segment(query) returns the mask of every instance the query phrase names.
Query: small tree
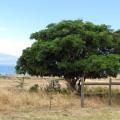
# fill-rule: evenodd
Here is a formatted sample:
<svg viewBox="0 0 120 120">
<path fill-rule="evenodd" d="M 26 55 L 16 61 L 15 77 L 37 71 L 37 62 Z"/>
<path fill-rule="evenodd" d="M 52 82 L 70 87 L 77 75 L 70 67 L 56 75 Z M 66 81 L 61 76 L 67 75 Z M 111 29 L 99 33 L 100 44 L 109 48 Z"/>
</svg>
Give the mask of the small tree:
<svg viewBox="0 0 120 120">
<path fill-rule="evenodd" d="M 65 78 L 70 84 L 73 89 L 75 88 L 76 81 L 82 77 L 84 77 L 84 79 L 89 78 L 100 78 L 110 76 L 115 77 L 119 73 L 120 67 L 120 33 L 119 31 L 113 32 L 115 31 L 111 30 L 109 26 L 102 24 L 104 25 L 96 25 L 90 22 L 84 22 L 81 20 L 70 20 L 66 21 L 61 21 L 60 23 L 56 24 L 49 24 L 45 29 L 35 33 L 31 34 L 30 38 L 36 40 L 32 45 L 31 47 L 27 48 L 24 50 L 22 55 L 18 60 L 16 68 L 17 73 L 26 73 L 26 72 L 31 75 L 50 76 L 61 76 Z"/>
<path fill-rule="evenodd" d="M 26 85 L 25 81 L 25 77 L 21 77 L 20 79 L 19 77 L 17 81 L 16 81 L 18 85 L 16 85 L 16 87 L 21 89 L 22 91 Z"/>
</svg>

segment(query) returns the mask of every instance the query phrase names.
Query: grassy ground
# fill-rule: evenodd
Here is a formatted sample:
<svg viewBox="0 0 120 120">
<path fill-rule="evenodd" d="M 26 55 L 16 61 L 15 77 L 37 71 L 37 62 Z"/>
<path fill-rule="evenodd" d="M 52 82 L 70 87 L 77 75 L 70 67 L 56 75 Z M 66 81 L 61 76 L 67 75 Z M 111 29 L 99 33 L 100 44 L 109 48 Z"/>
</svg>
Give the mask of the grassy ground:
<svg viewBox="0 0 120 120">
<path fill-rule="evenodd" d="M 64 109 L 60 110 L 56 109 L 51 110 L 45 109 L 39 110 L 41 109 L 37 110 L 20 111 L 6 112 L 0 113 L 0 120 L 120 120 L 120 108 L 112 108 L 108 107 L 102 108 L 84 108 L 80 109 L 78 105 L 78 108 L 70 109 Z"/>
<path fill-rule="evenodd" d="M 0 96 L 0 120 L 120 120 L 120 104 L 117 104 L 118 103 L 120 102 L 120 98 L 119 101 L 116 103 L 114 100 L 111 107 L 108 106 L 108 101 L 106 98 L 96 97 L 85 97 L 85 108 L 81 108 L 80 105 L 80 97 L 76 95 L 73 93 L 67 95 L 59 94 L 52 94 L 51 111 L 50 108 L 50 96 L 47 94 L 43 92 L 33 93 L 26 91 L 7 90 L 1 89 Z"/>
<path fill-rule="evenodd" d="M 112 108 L 108 106 L 108 101 L 107 96 L 102 97 L 100 96 L 92 96 L 86 97 L 85 95 L 85 108 L 81 108 L 80 105 L 80 97 L 73 92 L 68 93 L 70 94 L 65 94 L 53 93 L 52 96 L 44 91 L 40 91 L 36 93 L 32 92 L 29 92 L 28 89 L 35 84 L 39 84 L 39 86 L 43 86 L 49 83 L 46 79 L 34 78 L 25 79 L 26 86 L 25 86 L 24 90 L 22 90 L 16 87 L 18 84 L 18 78 L 14 77 L 1 77 L 0 80 L 0 120 L 120 120 L 120 94 L 116 95 L 120 92 L 119 90 L 113 90 Z M 94 88 L 94 89 L 90 87 L 89 90 L 87 87 L 86 92 L 93 92 L 91 93 L 102 92 L 100 91 L 107 93 L 108 88 Z M 62 85 L 64 86 L 66 82 L 62 81 Z M 50 102 L 52 107 L 51 106 L 51 111 L 50 108 Z"/>
<path fill-rule="evenodd" d="M 43 87 L 47 85 L 47 83 L 48 85 L 50 80 L 58 79 L 60 78 L 47 77 L 49 78 L 45 77 L 47 78 L 38 77 L 40 78 L 34 77 L 26 77 L 24 81 L 25 85 L 24 88 L 27 89 L 28 89 L 35 84 L 39 84 L 38 85 Z M 0 88 L 14 88 L 18 85 L 18 81 L 22 80 L 21 79 L 21 77 L 11 76 L 0 76 Z M 94 82 L 92 81 L 99 82 L 109 82 L 109 79 L 94 79 L 90 80 L 92 79 L 87 79 L 86 82 Z M 115 79 L 113 80 L 114 82 L 117 81 L 119 82 L 120 80 L 120 75 Z M 63 85 L 67 84 L 66 83 L 66 81 L 62 80 L 60 80 L 60 83 Z M 116 88 L 116 87 L 120 89 L 120 88 L 119 84 L 118 86 L 112 86 L 112 88 Z M 105 87 L 107 86 L 102 86 Z M 92 87 L 94 87 L 93 85 Z"/>
</svg>

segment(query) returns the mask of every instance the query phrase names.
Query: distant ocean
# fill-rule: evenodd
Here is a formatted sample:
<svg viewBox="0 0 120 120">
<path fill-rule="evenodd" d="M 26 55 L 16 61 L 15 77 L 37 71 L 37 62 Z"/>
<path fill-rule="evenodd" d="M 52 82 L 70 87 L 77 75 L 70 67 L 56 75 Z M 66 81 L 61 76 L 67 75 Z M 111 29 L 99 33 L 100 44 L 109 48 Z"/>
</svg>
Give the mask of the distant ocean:
<svg viewBox="0 0 120 120">
<path fill-rule="evenodd" d="M 15 66 L 13 65 L 0 65 L 0 74 L 3 75 L 14 75 L 15 73 Z"/>
</svg>

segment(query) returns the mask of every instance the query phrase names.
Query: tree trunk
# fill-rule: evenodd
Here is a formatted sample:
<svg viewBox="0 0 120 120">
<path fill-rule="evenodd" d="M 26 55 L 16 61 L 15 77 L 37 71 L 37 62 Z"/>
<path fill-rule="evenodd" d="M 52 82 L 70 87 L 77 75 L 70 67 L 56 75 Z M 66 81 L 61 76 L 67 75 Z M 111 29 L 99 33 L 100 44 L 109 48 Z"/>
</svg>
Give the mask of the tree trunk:
<svg viewBox="0 0 120 120">
<path fill-rule="evenodd" d="M 76 90 L 76 85 L 77 79 L 71 78 L 65 78 L 65 79 L 68 83 L 70 88 L 72 91 Z"/>
<path fill-rule="evenodd" d="M 74 91 L 74 90 L 78 92 L 76 93 L 80 93 L 81 91 L 81 79 L 84 79 L 85 82 L 85 77 L 79 77 L 77 78 L 65 78 L 65 79 L 68 83 L 71 90 Z"/>
<path fill-rule="evenodd" d="M 85 83 L 85 77 L 80 77 L 78 80 L 77 85 L 76 83 L 77 88 L 76 92 L 77 90 L 78 94 L 81 93 L 81 82 L 83 78 Z"/>
</svg>

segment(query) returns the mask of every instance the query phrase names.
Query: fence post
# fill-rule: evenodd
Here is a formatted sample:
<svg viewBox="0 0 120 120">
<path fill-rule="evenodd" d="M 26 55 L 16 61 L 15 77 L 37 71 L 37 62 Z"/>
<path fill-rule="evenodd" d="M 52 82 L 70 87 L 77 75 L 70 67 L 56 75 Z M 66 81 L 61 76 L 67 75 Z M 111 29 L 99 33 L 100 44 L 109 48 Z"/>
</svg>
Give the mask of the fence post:
<svg viewBox="0 0 120 120">
<path fill-rule="evenodd" d="M 81 107 L 84 107 L 84 77 L 82 77 L 81 82 Z"/>
<path fill-rule="evenodd" d="M 112 80 L 110 77 L 109 82 L 109 106 L 111 106 L 111 88 L 112 82 L 111 84 Z"/>
</svg>

